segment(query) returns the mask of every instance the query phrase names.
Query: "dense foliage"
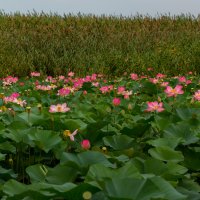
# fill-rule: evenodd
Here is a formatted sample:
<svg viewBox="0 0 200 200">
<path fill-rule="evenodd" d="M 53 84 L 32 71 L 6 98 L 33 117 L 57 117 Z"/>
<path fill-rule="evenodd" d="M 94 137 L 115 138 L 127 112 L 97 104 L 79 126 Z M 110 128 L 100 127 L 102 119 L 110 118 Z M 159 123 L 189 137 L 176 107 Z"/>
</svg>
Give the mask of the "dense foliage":
<svg viewBox="0 0 200 200">
<path fill-rule="evenodd" d="M 66 74 L 70 69 L 79 74 L 90 72 L 119 75 L 125 71 L 130 72 L 134 71 L 140 73 L 146 70 L 147 67 L 154 67 L 155 71 L 158 72 L 174 74 L 178 71 L 186 72 L 189 70 L 200 72 L 199 62 L 200 64 L 200 20 L 191 16 L 161 16 L 157 18 L 153 18 L 148 16 L 122 17 L 113 17 L 103 16 L 99 17 L 78 15 L 79 16 L 67 15 L 63 17 L 54 14 L 50 15 L 33 13 L 25 15 L 19 14 L 6 14 L 2 12 L 0 15 L 0 64 L 1 76 L 11 75 L 24 76 L 28 74 L 32 71 L 39 71 L 51 75 Z"/>
<path fill-rule="evenodd" d="M 51 200 L 55 199 L 64 200 L 106 200 L 110 199 L 143 200 L 155 199 L 160 200 L 200 200 L 200 91 L 199 78 L 190 72 L 187 76 L 168 77 L 162 74 L 158 74 L 154 77 L 133 74 L 110 80 L 106 80 L 104 76 L 99 74 L 93 74 L 84 78 L 74 77 L 74 73 L 70 72 L 67 76 L 47 77 L 41 77 L 39 73 L 33 72 L 29 78 L 23 79 L 9 76 L 1 79 L 0 118 L 0 197 L 5 200 L 21 199 L 26 200 Z"/>
</svg>

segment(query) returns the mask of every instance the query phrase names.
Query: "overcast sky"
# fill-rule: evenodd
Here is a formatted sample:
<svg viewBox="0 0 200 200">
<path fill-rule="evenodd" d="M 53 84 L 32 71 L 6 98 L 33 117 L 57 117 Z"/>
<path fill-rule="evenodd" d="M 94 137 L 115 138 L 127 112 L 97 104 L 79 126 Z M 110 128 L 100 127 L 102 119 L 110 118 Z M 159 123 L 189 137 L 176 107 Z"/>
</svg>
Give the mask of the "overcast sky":
<svg viewBox="0 0 200 200">
<path fill-rule="evenodd" d="M 129 16 L 137 14 L 137 13 L 145 15 L 148 14 L 152 16 L 156 16 L 159 14 L 163 14 L 178 15 L 183 13 L 186 14 L 191 14 L 197 16 L 200 12 L 200 0 L 0 0 L 0 9 L 7 13 L 19 11 L 22 13 L 27 13 L 28 11 L 32 12 L 34 10 L 38 12 L 44 11 L 48 13 L 50 12 L 57 13 L 61 15 L 64 13 L 68 14 L 69 13 L 77 14 L 79 12 L 83 14 L 94 14 L 99 15 L 103 14 L 110 15 L 119 15 L 121 14 L 125 16 Z"/>
</svg>

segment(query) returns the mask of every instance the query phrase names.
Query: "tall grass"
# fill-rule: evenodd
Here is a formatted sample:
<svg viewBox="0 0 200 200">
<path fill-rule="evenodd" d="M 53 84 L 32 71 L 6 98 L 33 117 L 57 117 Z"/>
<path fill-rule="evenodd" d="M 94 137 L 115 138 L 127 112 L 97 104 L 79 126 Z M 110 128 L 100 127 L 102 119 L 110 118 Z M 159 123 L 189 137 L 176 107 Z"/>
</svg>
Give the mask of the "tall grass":
<svg viewBox="0 0 200 200">
<path fill-rule="evenodd" d="M 87 73 L 97 72 L 115 75 L 119 75 L 125 72 L 145 73 L 148 67 L 153 67 L 155 72 L 170 73 L 170 74 L 185 73 L 192 70 L 200 73 L 200 19 L 189 15 L 175 16 L 160 16 L 156 18 L 145 16 L 122 17 L 104 16 L 99 17 L 91 15 L 70 15 L 60 16 L 55 14 L 33 13 L 23 15 L 18 13 L 12 14 L 6 14 L 2 12 L 0 14 L 0 68 L 1 72 L 0 76 L 11 75 L 25 76 L 32 71 L 39 71 L 51 75 L 63 74 L 71 70 L 83 75 Z"/>
</svg>

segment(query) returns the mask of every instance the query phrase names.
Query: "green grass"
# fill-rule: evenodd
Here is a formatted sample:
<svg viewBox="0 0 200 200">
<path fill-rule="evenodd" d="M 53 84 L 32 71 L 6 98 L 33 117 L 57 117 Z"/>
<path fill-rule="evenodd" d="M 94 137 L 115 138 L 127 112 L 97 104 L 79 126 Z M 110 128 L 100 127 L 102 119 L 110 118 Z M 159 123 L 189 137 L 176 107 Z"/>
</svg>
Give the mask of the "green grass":
<svg viewBox="0 0 200 200">
<path fill-rule="evenodd" d="M 85 16 L 81 15 L 75 16 L 71 15 L 61 16 L 54 14 L 50 15 L 34 13 L 24 15 L 22 14 L 7 14 L 0 12 L 0 64 L 1 76 L 9 75 L 26 76 L 32 71 L 39 71 L 45 74 L 53 75 L 64 74 L 70 70 L 75 71 L 78 75 L 95 72 L 115 75 L 119 75 L 125 72 L 146 73 L 147 67 L 153 67 L 155 72 L 168 73 L 172 75 L 179 73 L 185 73 L 189 71 L 193 71 L 200 72 L 200 20 L 191 16 L 161 16 L 157 18 L 153 18 L 148 16 L 123 17 L 103 16 L 99 17 L 90 15 Z"/>
</svg>

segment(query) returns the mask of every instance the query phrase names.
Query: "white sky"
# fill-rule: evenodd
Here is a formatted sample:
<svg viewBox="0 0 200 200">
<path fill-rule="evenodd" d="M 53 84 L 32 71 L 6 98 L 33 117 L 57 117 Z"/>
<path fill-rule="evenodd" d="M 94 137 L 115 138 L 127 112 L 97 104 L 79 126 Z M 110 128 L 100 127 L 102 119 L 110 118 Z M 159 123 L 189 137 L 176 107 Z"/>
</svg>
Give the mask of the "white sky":
<svg viewBox="0 0 200 200">
<path fill-rule="evenodd" d="M 108 15 L 118 15 L 122 14 L 124 16 L 128 16 L 137 14 L 137 13 L 145 15 L 148 14 L 152 16 L 156 16 L 159 14 L 165 14 L 176 15 L 184 13 L 185 14 L 189 14 L 196 16 L 200 13 L 200 0 L 0 0 L 0 9 L 7 13 L 19 11 L 22 13 L 27 13 L 28 11 L 32 12 L 34 10 L 38 12 L 44 11 L 48 13 L 50 12 L 57 13 L 61 15 L 64 13 L 66 14 L 71 13 L 76 14 L 79 12 L 83 14 L 94 14 L 99 15 L 103 14 Z"/>
</svg>

